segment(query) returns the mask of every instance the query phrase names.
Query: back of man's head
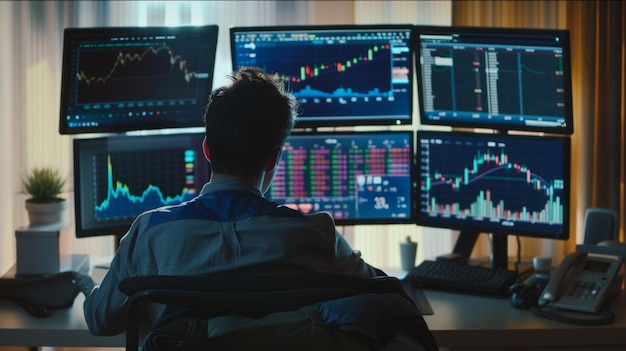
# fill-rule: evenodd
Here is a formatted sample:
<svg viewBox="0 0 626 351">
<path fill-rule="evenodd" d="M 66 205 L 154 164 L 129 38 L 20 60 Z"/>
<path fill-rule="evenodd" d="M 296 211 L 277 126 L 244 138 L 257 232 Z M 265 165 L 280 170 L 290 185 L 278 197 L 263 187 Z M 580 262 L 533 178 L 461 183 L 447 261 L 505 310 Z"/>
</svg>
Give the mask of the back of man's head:
<svg viewBox="0 0 626 351">
<path fill-rule="evenodd" d="M 231 74 L 232 84 L 214 90 L 210 96 L 204 117 L 206 129 L 206 137 L 213 172 L 238 176 L 252 175 L 262 170 L 271 153 L 277 148 L 281 148 L 294 126 L 298 105 L 294 96 L 286 91 L 284 81 L 277 75 L 267 74 L 257 67 L 244 67 Z"/>
</svg>

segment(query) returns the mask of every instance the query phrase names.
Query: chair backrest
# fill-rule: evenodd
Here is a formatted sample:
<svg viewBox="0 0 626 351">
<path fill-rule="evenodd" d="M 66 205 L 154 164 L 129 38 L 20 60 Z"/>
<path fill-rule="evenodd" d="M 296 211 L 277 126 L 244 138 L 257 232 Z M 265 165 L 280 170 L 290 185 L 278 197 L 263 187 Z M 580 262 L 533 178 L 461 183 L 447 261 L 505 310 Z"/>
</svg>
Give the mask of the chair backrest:
<svg viewBox="0 0 626 351">
<path fill-rule="evenodd" d="M 617 240 L 619 224 L 617 211 L 606 208 L 588 208 L 585 213 L 583 235 L 583 243 L 587 245 L 595 245 L 603 241 Z"/>
<path fill-rule="evenodd" d="M 126 279 L 120 283 L 120 290 L 128 295 L 129 315 L 127 329 L 127 350 L 137 350 L 140 343 L 140 314 L 146 303 L 155 303 L 187 310 L 189 316 L 206 319 L 220 316 L 235 315 L 257 318 L 276 312 L 291 311 L 323 301 L 330 301 L 362 294 L 396 294 L 413 303 L 406 294 L 399 280 L 391 277 L 362 278 L 350 276 L 309 272 L 296 273 L 264 274 L 242 274 L 220 273 L 197 276 L 140 276 Z"/>
</svg>

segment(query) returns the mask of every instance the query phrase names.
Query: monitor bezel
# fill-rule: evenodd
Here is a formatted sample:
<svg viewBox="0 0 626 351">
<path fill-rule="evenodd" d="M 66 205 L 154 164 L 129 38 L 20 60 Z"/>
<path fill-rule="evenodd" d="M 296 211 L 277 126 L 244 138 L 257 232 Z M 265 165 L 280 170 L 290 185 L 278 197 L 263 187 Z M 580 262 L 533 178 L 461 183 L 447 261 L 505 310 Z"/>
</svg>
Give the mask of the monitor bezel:
<svg viewBox="0 0 626 351">
<path fill-rule="evenodd" d="M 327 131 L 321 132 L 299 131 L 295 131 L 289 135 L 297 137 L 301 136 L 330 137 L 341 135 L 341 136 L 370 135 L 408 135 L 411 148 L 409 171 L 410 178 L 409 182 L 411 198 L 409 202 L 409 216 L 402 218 L 380 218 L 376 219 L 372 218 L 347 219 L 337 218 L 333 218 L 335 223 L 340 226 L 367 225 L 396 224 L 415 224 L 416 203 L 415 194 L 416 196 L 415 188 L 416 184 L 415 179 L 415 146 L 415 134 L 414 130 L 386 130 L 364 131 L 355 131 Z M 264 196 L 274 202 L 277 202 L 267 194 Z"/>
<path fill-rule="evenodd" d="M 175 128 L 202 127 L 203 123 L 202 119 L 203 109 L 208 101 L 208 97 L 213 88 L 217 47 L 218 33 L 219 29 L 217 25 L 205 25 L 201 26 L 177 26 L 173 27 L 165 26 L 135 27 L 73 27 L 64 29 L 61 80 L 60 110 L 59 117 L 59 135 L 69 135 L 91 133 L 121 133 L 130 131 Z M 207 38 L 209 56 L 205 58 L 208 62 L 209 77 L 207 82 L 205 102 L 198 103 L 197 121 L 188 120 L 181 122 L 178 115 L 166 120 L 162 120 L 157 123 L 146 123 L 145 119 L 120 123 L 91 126 L 78 126 L 70 127 L 67 120 L 68 110 L 72 104 L 68 101 L 70 87 L 75 80 L 71 67 L 72 61 L 72 46 L 74 42 L 84 38 L 130 36 L 154 35 L 156 33 L 167 35 L 200 35 Z M 186 115 L 191 117 L 191 112 Z"/>
<path fill-rule="evenodd" d="M 445 26 L 415 25 L 412 37 L 412 45 L 415 57 L 414 61 L 415 65 L 414 69 L 417 83 L 417 97 L 419 108 L 419 119 L 421 124 L 428 125 L 440 125 L 463 128 L 481 128 L 502 131 L 522 131 L 541 132 L 560 135 L 571 135 L 574 131 L 574 127 L 571 56 L 571 47 L 569 31 L 565 29 L 510 28 L 477 27 L 463 26 Z M 488 123 L 482 120 L 463 121 L 446 119 L 447 120 L 435 120 L 427 118 L 425 107 L 425 98 L 423 91 L 422 63 L 420 45 L 420 38 L 421 34 L 442 35 L 451 35 L 455 34 L 466 35 L 478 35 L 490 38 L 505 37 L 523 37 L 526 41 L 534 38 L 559 37 L 563 53 L 564 91 L 564 106 L 566 125 L 562 127 L 552 127 L 502 123 Z"/>
<path fill-rule="evenodd" d="M 81 172 L 81 146 L 92 144 L 98 145 L 103 144 L 107 144 L 110 140 L 114 143 L 123 143 L 127 142 L 136 143 L 140 143 L 145 146 L 142 150 L 151 150 L 155 149 L 155 145 L 160 145 L 159 142 L 165 138 L 198 138 L 199 142 L 196 148 L 199 153 L 202 148 L 201 140 L 204 138 L 204 132 L 199 131 L 197 132 L 187 132 L 158 134 L 136 135 L 115 135 L 92 137 L 73 138 L 73 166 L 74 208 L 75 236 L 78 238 L 109 235 L 121 236 L 127 232 L 134 219 L 130 220 L 125 220 L 113 221 L 108 225 L 98 225 L 85 227 L 86 223 L 83 220 L 83 213 L 90 212 L 83 209 L 83 190 L 82 184 L 84 180 L 80 178 Z M 197 156 L 200 161 L 204 160 L 208 172 L 206 181 L 200 181 L 196 194 L 199 195 L 201 189 L 210 177 L 210 166 L 204 158 L 204 153 Z"/>
<path fill-rule="evenodd" d="M 415 191 L 415 223 L 419 226 L 457 230 L 462 232 L 483 233 L 501 235 L 515 235 L 545 239 L 562 240 L 568 240 L 570 236 L 571 200 L 571 141 L 569 137 L 494 133 L 477 133 L 465 131 L 452 131 L 418 130 L 416 134 L 416 170 L 421 173 L 415 175 L 414 180 L 416 184 Z M 565 170 L 563 177 L 565 185 L 563 192 L 564 199 L 563 210 L 564 220 L 559 233 L 540 231 L 530 231 L 524 228 L 520 229 L 513 227 L 499 227 L 486 225 L 482 222 L 474 223 L 467 221 L 462 224 L 447 222 L 438 217 L 434 219 L 421 211 L 421 175 L 422 163 L 420 157 L 420 141 L 423 136 L 438 137 L 468 137 L 502 139 L 531 142 L 536 141 L 561 142 L 563 146 L 563 166 Z"/>
<path fill-rule="evenodd" d="M 231 62 L 233 69 L 238 68 L 234 48 L 236 35 L 243 32 L 268 32 L 301 31 L 333 31 L 352 30 L 356 31 L 375 30 L 406 30 L 409 34 L 409 38 L 407 44 L 409 51 L 407 66 L 409 83 L 407 84 L 408 108 L 408 115 L 400 119 L 396 118 L 362 118 L 352 117 L 345 119 L 340 119 L 324 120 L 323 117 L 316 117 L 312 120 L 300 118 L 296 119 L 296 127 L 306 128 L 329 127 L 358 126 L 393 126 L 412 125 L 414 118 L 414 72 L 415 67 L 412 40 L 414 24 L 350 24 L 348 25 L 289 25 L 267 26 L 237 26 L 231 27 L 229 32 L 231 53 Z"/>
</svg>

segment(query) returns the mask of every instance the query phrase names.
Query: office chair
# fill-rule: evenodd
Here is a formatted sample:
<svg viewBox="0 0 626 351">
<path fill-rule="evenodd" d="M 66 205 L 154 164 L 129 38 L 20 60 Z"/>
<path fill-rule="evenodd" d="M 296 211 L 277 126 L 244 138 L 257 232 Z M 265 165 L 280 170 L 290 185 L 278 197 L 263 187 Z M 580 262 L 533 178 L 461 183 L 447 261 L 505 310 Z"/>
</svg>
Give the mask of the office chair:
<svg viewBox="0 0 626 351">
<path fill-rule="evenodd" d="M 165 317 L 153 327 L 144 341 L 144 350 L 171 350 L 194 349 L 189 344 L 201 340 L 202 348 L 219 349 L 220 345 L 232 350 L 232 341 L 248 342 L 255 350 L 283 348 L 287 345 L 296 346 L 293 339 L 282 339 L 298 326 L 291 321 L 293 311 L 300 311 L 299 316 L 314 314 L 314 327 L 318 327 L 324 318 L 331 324 L 328 329 L 311 336 L 311 340 L 323 340 L 322 335 L 341 344 L 341 349 L 355 349 L 358 344 L 369 350 L 374 349 L 378 342 L 379 346 L 396 344 L 409 345 L 416 350 L 438 350 L 437 344 L 421 315 L 397 278 L 389 277 L 363 278 L 341 275 L 305 272 L 270 274 L 233 274 L 217 273 L 198 276 L 142 276 L 125 279 L 120 284 L 120 290 L 128 296 L 128 317 L 126 350 L 138 350 L 141 341 L 140 326 L 143 314 L 147 308 L 155 303 L 166 306 Z M 217 320 L 224 321 L 236 329 L 233 337 L 219 336 L 209 340 L 207 324 Z M 363 320 L 369 313 L 380 319 L 374 322 L 370 320 L 364 323 L 367 327 L 351 324 L 353 320 Z M 250 326 L 242 335 L 236 324 Z M 353 342 L 354 337 L 360 333 L 369 337 Z M 190 335 L 190 331 L 203 334 L 199 336 Z M 315 329 L 307 324 L 302 330 Z M 263 325 L 264 317 L 271 321 Z M 341 315 L 342 308 L 349 312 Z M 259 327 L 257 332 L 252 331 L 255 326 Z M 308 349 L 317 349 L 307 344 Z M 342 332 L 348 337 L 342 339 Z M 247 340 L 255 337 L 261 340 Z"/>
</svg>

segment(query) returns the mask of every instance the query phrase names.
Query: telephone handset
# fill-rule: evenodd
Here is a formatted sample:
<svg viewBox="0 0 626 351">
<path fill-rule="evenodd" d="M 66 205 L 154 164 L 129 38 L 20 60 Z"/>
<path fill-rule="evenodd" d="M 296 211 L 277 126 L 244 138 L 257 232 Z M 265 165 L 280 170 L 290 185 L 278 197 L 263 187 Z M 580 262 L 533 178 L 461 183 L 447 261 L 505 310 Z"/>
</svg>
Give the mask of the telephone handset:
<svg viewBox="0 0 626 351">
<path fill-rule="evenodd" d="M 543 305 L 550 302 L 553 302 L 561 295 L 565 285 L 563 281 L 566 274 L 572 274 L 573 267 L 578 266 L 587 258 L 587 254 L 583 252 L 574 252 L 564 258 L 557 270 L 556 270 L 540 296 L 539 301 L 539 305 Z"/>
<path fill-rule="evenodd" d="M 611 255 L 597 255 L 586 252 L 576 251 L 565 257 L 557 269 L 541 294 L 538 302 L 540 306 L 549 305 L 563 309 L 594 313 L 598 312 L 612 291 L 611 287 L 619 272 L 624 257 Z"/>
</svg>

